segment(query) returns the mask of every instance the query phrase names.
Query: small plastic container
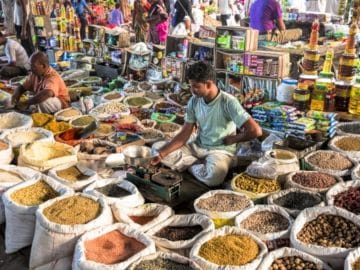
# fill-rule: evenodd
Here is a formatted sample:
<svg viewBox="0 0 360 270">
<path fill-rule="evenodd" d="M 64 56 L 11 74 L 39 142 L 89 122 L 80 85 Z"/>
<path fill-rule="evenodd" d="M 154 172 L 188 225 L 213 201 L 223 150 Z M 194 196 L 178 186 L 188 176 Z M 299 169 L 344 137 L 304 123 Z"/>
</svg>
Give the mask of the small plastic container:
<svg viewBox="0 0 360 270">
<path fill-rule="evenodd" d="M 294 79 L 286 78 L 288 79 L 284 79 L 277 89 L 277 96 L 276 94 L 277 101 L 286 103 L 287 104 L 292 104 L 293 102 L 293 97 L 294 91 L 297 87 L 297 85 L 298 81 Z"/>
</svg>

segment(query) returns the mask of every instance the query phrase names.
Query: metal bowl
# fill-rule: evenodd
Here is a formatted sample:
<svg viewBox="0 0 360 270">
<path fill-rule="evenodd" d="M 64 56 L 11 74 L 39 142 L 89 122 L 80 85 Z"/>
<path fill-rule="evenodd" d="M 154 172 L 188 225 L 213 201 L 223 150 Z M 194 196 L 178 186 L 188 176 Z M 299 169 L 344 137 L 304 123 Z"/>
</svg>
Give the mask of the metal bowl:
<svg viewBox="0 0 360 270">
<path fill-rule="evenodd" d="M 125 159 L 126 164 L 130 165 L 131 166 L 139 166 L 149 162 L 153 157 L 152 153 L 150 148 L 145 146 L 140 146 L 132 145 L 134 146 L 129 146 L 125 148 L 123 152 Z"/>
</svg>

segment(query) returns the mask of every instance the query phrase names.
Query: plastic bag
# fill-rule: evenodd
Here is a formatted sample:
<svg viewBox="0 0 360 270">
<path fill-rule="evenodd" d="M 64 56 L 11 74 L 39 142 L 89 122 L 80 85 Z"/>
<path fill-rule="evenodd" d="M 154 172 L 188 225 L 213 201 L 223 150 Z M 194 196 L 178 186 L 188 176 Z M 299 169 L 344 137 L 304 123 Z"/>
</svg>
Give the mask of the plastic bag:
<svg viewBox="0 0 360 270">
<path fill-rule="evenodd" d="M 282 139 L 274 134 L 270 134 L 261 144 L 261 148 L 263 152 L 269 151 L 273 149 L 273 144 L 276 142 L 282 141 Z"/>
<path fill-rule="evenodd" d="M 274 179 L 276 179 L 278 175 L 277 172 L 275 163 L 265 158 L 262 158 L 257 161 L 253 161 L 247 168 L 245 172 L 246 173 L 251 176 L 259 178 Z"/>
</svg>

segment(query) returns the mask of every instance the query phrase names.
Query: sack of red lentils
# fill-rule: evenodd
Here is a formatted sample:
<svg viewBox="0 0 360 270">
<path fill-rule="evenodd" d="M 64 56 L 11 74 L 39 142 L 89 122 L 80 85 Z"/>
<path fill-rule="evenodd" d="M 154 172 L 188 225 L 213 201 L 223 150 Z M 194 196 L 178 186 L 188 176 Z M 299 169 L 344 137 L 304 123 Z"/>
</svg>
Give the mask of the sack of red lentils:
<svg viewBox="0 0 360 270">
<path fill-rule="evenodd" d="M 360 135 L 344 135 L 340 136 L 336 136 L 330 141 L 328 145 L 330 149 L 344 154 L 349 157 L 355 160 L 360 160 Z"/>
<path fill-rule="evenodd" d="M 351 176 L 352 179 L 355 180 L 360 180 L 360 164 L 358 164 L 353 170 Z"/>
<path fill-rule="evenodd" d="M 256 236 L 262 240 L 267 246 L 268 250 L 273 250 L 284 246 L 288 247 L 290 244 L 290 232 L 293 220 L 289 214 L 281 207 L 273 205 L 255 205 L 254 207 L 247 209 L 238 215 L 235 220 L 235 226 L 248 231 Z"/>
<path fill-rule="evenodd" d="M 109 179 L 103 179 L 100 181 L 95 182 L 84 189 L 84 193 L 92 195 L 96 197 L 101 197 L 105 200 L 108 205 L 112 206 L 113 209 L 118 209 L 120 210 L 125 207 L 135 207 L 144 204 L 145 200 L 134 184 L 121 178 L 111 178 Z"/>
<path fill-rule="evenodd" d="M 228 190 L 213 190 L 209 191 L 202 195 L 194 201 L 194 207 L 196 212 L 202 214 L 206 215 L 212 219 L 214 223 L 216 228 L 226 225 L 234 225 L 235 217 L 240 213 L 246 209 L 253 206 L 255 204 L 247 196 L 237 192 Z"/>
<path fill-rule="evenodd" d="M 70 164 L 54 168 L 49 171 L 48 175 L 63 184 L 71 188 L 76 191 L 80 191 L 89 185 L 94 182 L 99 178 L 98 174 L 94 171 L 78 163 L 73 163 L 75 164 Z"/>
<path fill-rule="evenodd" d="M 126 224 L 117 223 L 112 225 L 99 228 L 85 233 L 78 241 L 76 245 L 74 255 L 72 267 L 73 270 L 87 269 L 98 270 L 104 270 L 127 269 L 127 267 L 144 256 L 154 253 L 156 250 L 154 241 L 144 233 Z"/>
<path fill-rule="evenodd" d="M 158 252 L 141 258 L 130 266 L 127 270 L 142 270 L 147 269 L 156 270 L 180 269 L 203 270 L 200 266 L 193 261 L 186 257 L 173 253 Z"/>
<path fill-rule="evenodd" d="M 175 214 L 171 207 L 161 204 L 151 203 L 147 203 L 149 204 L 145 204 L 132 208 L 126 208 L 112 207 L 112 211 L 115 218 L 119 222 L 131 225 L 132 227 L 144 232 L 148 231 L 150 229 L 155 226 L 164 221 Z"/>
<path fill-rule="evenodd" d="M 295 217 L 303 210 L 306 208 L 318 206 L 325 206 L 325 202 L 323 201 L 323 197 L 319 194 L 315 192 L 306 191 L 301 189 L 294 188 L 290 188 L 271 195 L 267 199 L 267 204 L 272 205 L 276 205 L 281 207 L 292 216 Z"/>
<path fill-rule="evenodd" d="M 343 182 L 343 180 L 341 177 L 315 171 L 300 171 L 298 172 L 294 172 L 287 175 L 286 180 L 286 184 L 285 184 L 287 188 L 298 188 L 302 190 L 313 192 L 325 193 L 332 187 L 338 183 Z"/>
<path fill-rule="evenodd" d="M 17 251 L 24 247 L 31 245 L 34 236 L 35 224 L 35 213 L 39 206 L 50 199 L 73 193 L 73 190 L 59 183 L 50 177 L 43 175 L 35 175 L 34 179 L 18 184 L 7 190 L 2 196 L 5 208 L 6 225 L 5 236 L 5 241 L 6 253 L 12 253 Z"/>
<path fill-rule="evenodd" d="M 360 217 L 345 210 L 334 206 L 329 206 L 325 207 L 315 207 L 306 209 L 301 212 L 296 219 L 293 225 L 290 238 L 291 243 L 294 248 L 312 255 L 322 260 L 330 265 L 333 269 L 343 269 L 344 261 L 351 250 L 360 246 Z"/>
<path fill-rule="evenodd" d="M 280 269 L 314 269 L 331 270 L 332 268 L 328 265 L 319 259 L 311 255 L 293 248 L 284 247 L 273 251 L 267 254 L 262 261 L 260 265 L 257 269 L 259 270 Z"/>
<path fill-rule="evenodd" d="M 190 258 L 200 265 L 203 269 L 210 270 L 216 270 L 220 269 L 225 270 L 253 270 L 257 268 L 265 254 L 267 253 L 267 247 L 258 237 L 246 231 L 236 227 L 224 226 L 224 227 L 208 233 L 197 241 L 192 248 L 190 254 Z"/>
<path fill-rule="evenodd" d="M 331 188 L 326 194 L 326 198 L 328 206 L 334 206 L 342 208 L 351 212 L 357 215 L 360 215 L 360 180 L 354 180 L 352 181 L 348 181 L 340 183 Z"/>
<path fill-rule="evenodd" d="M 344 269 L 345 270 L 355 270 L 360 269 L 360 248 L 357 248 L 349 253 L 345 260 Z"/>
<path fill-rule="evenodd" d="M 207 216 L 199 214 L 189 214 L 187 215 L 175 215 L 173 216 L 149 230 L 147 233 L 155 242 L 158 249 L 165 251 L 172 251 L 184 256 L 188 256 L 191 248 L 198 239 L 207 233 L 214 230 L 214 225 L 212 221 Z"/>
<path fill-rule="evenodd" d="M 31 250 L 30 261 L 30 269 L 40 269 L 46 265 L 50 264 L 59 260 L 73 255 L 76 242 L 85 232 L 101 227 L 112 224 L 113 220 L 112 214 L 110 208 L 103 199 L 81 193 L 75 193 L 75 194 L 63 196 L 48 201 L 39 207 L 36 213 L 36 222 L 35 233 Z"/>
<path fill-rule="evenodd" d="M 12 165 L 0 165 L 0 179 L 3 179 L 0 183 L 0 195 L 2 195 L 6 190 L 15 185 L 22 182 L 33 179 L 39 179 L 42 175 L 38 172 L 29 168 L 16 166 Z M 2 198 L 0 196 L 0 224 L 4 223 L 5 221 L 5 210 Z"/>
</svg>

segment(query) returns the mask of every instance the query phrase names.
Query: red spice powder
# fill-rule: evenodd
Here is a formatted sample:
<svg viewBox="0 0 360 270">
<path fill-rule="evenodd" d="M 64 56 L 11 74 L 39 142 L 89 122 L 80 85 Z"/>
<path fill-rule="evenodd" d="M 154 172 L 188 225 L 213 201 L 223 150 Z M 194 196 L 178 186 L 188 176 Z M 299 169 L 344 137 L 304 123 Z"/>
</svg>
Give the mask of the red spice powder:
<svg viewBox="0 0 360 270">
<path fill-rule="evenodd" d="M 129 216 L 130 219 L 134 221 L 134 222 L 139 224 L 142 225 L 146 224 L 151 221 L 157 216 L 155 215 L 153 216 Z"/>
<path fill-rule="evenodd" d="M 128 237 L 123 234 L 117 230 L 114 230 L 97 238 L 90 240 L 84 242 L 86 259 L 92 261 L 99 263 L 108 264 L 113 264 L 122 262 L 126 260 L 131 257 L 145 248 L 145 245 L 134 238 Z"/>
</svg>

